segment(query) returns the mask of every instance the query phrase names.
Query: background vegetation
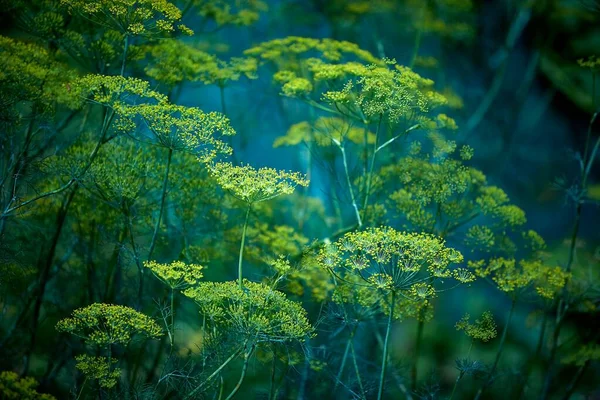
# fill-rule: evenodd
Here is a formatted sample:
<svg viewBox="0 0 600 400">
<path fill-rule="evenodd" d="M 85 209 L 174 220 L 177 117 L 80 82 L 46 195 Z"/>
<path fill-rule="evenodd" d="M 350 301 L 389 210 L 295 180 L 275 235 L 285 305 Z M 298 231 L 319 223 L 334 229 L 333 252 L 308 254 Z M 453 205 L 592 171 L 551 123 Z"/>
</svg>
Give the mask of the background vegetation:
<svg viewBox="0 0 600 400">
<path fill-rule="evenodd" d="M 592 0 L 378 0 L 278 1 L 244 0 L 0 0 L 0 366 L 0 399 L 227 399 L 398 398 L 417 399 L 594 398 L 600 395 L 599 280 L 600 260 L 597 87 L 600 4 Z"/>
</svg>

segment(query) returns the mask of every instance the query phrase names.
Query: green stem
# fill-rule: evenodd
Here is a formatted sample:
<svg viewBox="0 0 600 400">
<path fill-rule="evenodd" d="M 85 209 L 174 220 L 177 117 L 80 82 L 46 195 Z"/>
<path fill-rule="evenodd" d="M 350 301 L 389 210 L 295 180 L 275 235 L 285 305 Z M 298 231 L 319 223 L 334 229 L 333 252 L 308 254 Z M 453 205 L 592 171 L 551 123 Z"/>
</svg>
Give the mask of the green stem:
<svg viewBox="0 0 600 400">
<path fill-rule="evenodd" d="M 508 317 L 502 333 L 501 339 L 495 359 L 494 363 L 488 375 L 488 378 L 482 387 L 478 391 L 475 397 L 475 400 L 480 399 L 482 395 L 485 390 L 493 381 L 495 372 L 503 352 L 509 326 L 512 318 L 516 303 L 516 297 L 513 297 Z"/>
<path fill-rule="evenodd" d="M 542 320 L 539 334 L 535 352 L 533 356 L 529 360 L 526 366 L 524 375 L 519 387 L 518 386 L 517 393 L 518 399 L 522 399 L 525 393 L 525 390 L 534 365 L 538 361 L 541 351 L 545 334 L 548 317 L 548 312 L 544 312 L 543 320 Z"/>
<path fill-rule="evenodd" d="M 351 345 L 356 329 L 356 327 L 354 327 L 350 334 L 350 335 L 347 341 L 344 353 L 340 367 L 338 373 L 336 377 L 336 380 L 334 388 L 334 392 L 336 391 L 338 386 L 341 381 L 341 379 L 345 366 L 350 349 Z"/>
<path fill-rule="evenodd" d="M 157 238 L 166 202 L 168 186 L 169 175 L 172 159 L 173 149 L 169 147 L 168 153 L 166 169 L 162 187 L 161 201 L 159 210 L 159 214 L 155 224 L 151 241 L 150 247 L 148 253 L 148 259 L 150 260 L 155 248 Z"/>
<path fill-rule="evenodd" d="M 82 394 L 85 387 L 86 382 L 87 382 L 88 379 L 87 376 L 82 384 L 81 388 L 76 399 L 77 400 L 79 400 Z"/>
<path fill-rule="evenodd" d="M 589 366 L 590 360 L 586 360 L 584 364 L 580 366 L 575 375 L 571 381 L 568 386 L 565 394 L 562 399 L 565 400 L 569 400 L 570 398 L 573 394 L 582 377 L 586 370 Z"/>
<path fill-rule="evenodd" d="M 236 385 L 232 391 L 227 397 L 225 400 L 230 400 L 236 395 L 240 388 L 242 384 L 245 377 L 250 357 L 254 350 L 254 345 L 252 345 L 250 351 L 244 354 L 244 362 L 241 373 L 240 377 Z"/>
<path fill-rule="evenodd" d="M 275 387 L 276 367 L 276 349 L 277 348 L 273 347 L 273 356 L 271 371 L 270 381 L 269 396 L 269 400 L 274 400 L 275 398 L 274 393 L 275 395 Z"/>
<path fill-rule="evenodd" d="M 463 371 L 461 371 L 457 377 L 454 384 L 453 389 L 450 396 L 449 400 L 453 400 L 452 399 L 455 393 L 459 382 L 464 376 L 465 372 Z M 466 357 L 468 360 L 473 346 L 474 340 L 475 339 L 471 339 L 471 340 L 468 352 Z"/>
<path fill-rule="evenodd" d="M 350 344 L 350 348 L 352 356 L 354 369 L 361 392 L 362 399 L 366 399 L 365 390 L 362 381 L 361 375 L 358 366 L 357 359 L 354 348 L 353 343 L 351 340 Z"/>
<path fill-rule="evenodd" d="M 174 316 L 175 312 L 174 303 L 174 290 L 175 289 L 171 288 L 170 304 L 171 312 L 171 316 L 170 314 L 171 320 L 171 330 L 170 339 L 171 351 L 172 351 L 174 344 L 175 329 L 174 324 Z"/>
<path fill-rule="evenodd" d="M 424 324 L 424 312 L 421 310 L 418 323 L 417 328 L 415 344 L 415 356 L 413 362 L 411 373 L 411 388 L 414 392 L 417 386 L 418 370 L 418 362 L 419 360 L 422 341 Z"/>
<path fill-rule="evenodd" d="M 373 173 L 376 157 L 378 150 L 378 140 L 383 114 L 380 115 L 375 135 L 375 141 L 371 158 L 370 163 L 369 170 L 367 174 L 367 180 L 366 184 L 365 197 L 363 205 L 363 212 L 366 220 L 366 211 L 368 204 L 370 193 Z"/>
<path fill-rule="evenodd" d="M 342 154 L 343 160 L 343 164 L 345 173 L 346 181 L 350 194 L 352 203 L 357 221 L 358 227 L 362 227 L 362 222 L 356 199 L 354 193 L 350 179 L 349 175 L 347 159 L 345 150 L 343 146 L 339 142 L 335 144 L 337 144 Z"/>
<path fill-rule="evenodd" d="M 233 353 L 205 380 L 201 384 L 195 388 L 182 399 L 186 400 L 195 398 L 196 394 L 198 393 L 215 377 L 236 357 L 245 349 L 248 341 L 246 340 L 243 345 L 237 350 Z"/>
<path fill-rule="evenodd" d="M 381 400 L 383 395 L 387 362 L 389 340 L 393 318 L 393 315 L 395 303 L 395 298 L 396 292 L 392 291 L 391 303 L 390 307 L 390 311 L 387 324 L 385 339 L 383 347 L 383 351 L 381 371 L 380 376 L 379 383 L 379 387 L 377 399 Z"/>
<path fill-rule="evenodd" d="M 243 280 L 242 276 L 243 264 L 243 253 L 245 242 L 246 233 L 247 229 L 249 216 L 251 208 L 251 204 L 249 204 L 246 212 L 245 219 L 243 227 L 239 254 L 238 269 L 238 280 L 240 289 L 243 289 Z"/>
<path fill-rule="evenodd" d="M 124 49 L 122 59 L 122 64 L 120 74 L 122 76 L 124 76 L 125 69 L 126 63 L 127 54 L 129 45 L 129 35 L 127 34 L 125 34 L 124 43 Z"/>
</svg>

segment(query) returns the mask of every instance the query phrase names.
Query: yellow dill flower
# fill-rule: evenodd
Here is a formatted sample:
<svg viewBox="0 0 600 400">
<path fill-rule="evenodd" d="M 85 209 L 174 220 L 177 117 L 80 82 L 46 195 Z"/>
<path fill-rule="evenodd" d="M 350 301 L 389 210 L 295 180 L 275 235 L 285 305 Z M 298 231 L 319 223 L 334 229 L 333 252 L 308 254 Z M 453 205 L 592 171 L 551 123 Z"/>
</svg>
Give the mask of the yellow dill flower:
<svg viewBox="0 0 600 400">
<path fill-rule="evenodd" d="M 248 26 L 254 24 L 259 18 L 261 13 L 268 10 L 268 6 L 266 2 L 258 0 L 192 0 L 192 4 L 196 7 L 198 14 L 206 18 L 212 19 L 220 26 L 229 24 L 239 26 Z"/>
<path fill-rule="evenodd" d="M 118 368 L 113 368 L 112 364 L 116 364 L 118 360 L 112 357 L 109 361 L 106 357 L 98 356 L 91 356 L 83 354 L 85 355 L 79 355 L 75 357 L 76 362 L 76 368 L 82 372 L 88 379 L 97 380 L 100 386 L 100 387 L 108 389 L 113 388 L 117 384 L 121 374 L 121 370 Z"/>
<path fill-rule="evenodd" d="M 158 143 L 167 148 L 185 150 L 194 154 L 203 162 L 209 162 L 219 155 L 230 155 L 232 151 L 231 147 L 220 139 L 224 136 L 230 136 L 235 135 L 235 130 L 231 127 L 229 119 L 223 114 L 216 112 L 206 113 L 197 108 L 161 103 L 163 104 L 143 104 L 135 106 L 122 107 L 119 111 L 120 119 L 118 123 L 118 129 L 130 132 L 137 127 L 139 118 L 158 142 Z"/>
<path fill-rule="evenodd" d="M 210 166 L 210 170 L 219 185 L 233 196 L 246 203 L 251 204 L 272 199 L 278 196 L 290 194 L 294 192 L 296 186 L 308 186 L 309 182 L 304 175 L 296 172 L 279 171 L 275 169 L 266 167 L 257 169 L 247 165 L 238 166 L 225 162 L 218 162 Z"/>
<path fill-rule="evenodd" d="M 152 271 L 153 274 L 170 288 L 180 290 L 198 284 L 203 277 L 203 273 L 204 267 L 198 264 L 188 264 L 181 261 L 174 261 L 170 263 L 158 263 L 155 261 L 145 261 L 144 266 Z"/>
<path fill-rule="evenodd" d="M 483 342 L 487 342 L 497 336 L 497 327 L 492 314 L 490 311 L 486 311 L 473 323 L 470 322 L 470 315 L 466 314 L 457 322 L 455 326 L 458 331 L 463 331 L 469 338 L 480 340 Z"/>
<path fill-rule="evenodd" d="M 137 335 L 153 338 L 157 338 L 163 335 L 161 327 L 151 318 L 128 307 L 124 306 L 100 303 L 94 303 L 92 305 L 74 310 L 71 317 L 60 320 L 55 327 L 59 331 L 69 333 L 84 339 L 88 343 L 100 346 L 108 346 L 112 344 L 127 344 Z"/>
<path fill-rule="evenodd" d="M 200 308 L 200 312 L 218 329 L 231 331 L 258 342 L 289 342 L 294 341 L 303 342 L 307 336 L 313 335 L 313 329 L 306 316 L 306 312 L 300 304 L 287 299 L 283 293 L 272 289 L 267 285 L 244 280 L 242 289 L 237 282 L 202 282 L 194 287 L 187 289 L 182 293 L 194 300 Z"/>
<path fill-rule="evenodd" d="M 6 399 L 25 400 L 57 400 L 54 396 L 47 394 L 42 394 L 37 392 L 36 388 L 38 385 L 37 381 L 31 377 L 25 377 L 21 378 L 17 373 L 10 371 L 2 371 L 0 374 L 0 398 Z"/>
<path fill-rule="evenodd" d="M 169 34 L 177 29 L 186 34 L 192 33 L 190 29 L 179 23 L 182 16 L 181 11 L 172 3 L 166 0 L 61 0 L 61 4 L 67 7 L 72 14 L 80 14 L 89 20 L 103 26 L 108 26 L 127 34 L 148 36 Z"/>
</svg>

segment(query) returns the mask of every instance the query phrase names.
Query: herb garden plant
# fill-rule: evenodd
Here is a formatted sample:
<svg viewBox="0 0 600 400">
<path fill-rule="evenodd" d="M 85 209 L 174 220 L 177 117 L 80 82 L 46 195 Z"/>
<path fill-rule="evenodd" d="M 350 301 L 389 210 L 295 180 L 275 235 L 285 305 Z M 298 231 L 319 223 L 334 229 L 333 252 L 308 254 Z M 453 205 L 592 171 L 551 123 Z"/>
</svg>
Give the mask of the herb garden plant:
<svg viewBox="0 0 600 400">
<path fill-rule="evenodd" d="M 580 155 L 571 229 L 564 233 L 566 248 L 547 242 L 496 178 L 490 179 L 476 162 L 477 140 L 467 140 L 489 110 L 483 104 L 463 129 L 464 101 L 444 82 L 443 67 L 422 49 L 428 39 L 469 42 L 474 36 L 473 21 L 478 5 L 469 1 L 330 1 L 309 11 L 330 22 L 336 39 L 321 35 L 254 35 L 249 43 L 239 38 L 261 27 L 261 20 L 284 10 L 274 2 L 213 0 L 36 0 L 4 2 L 12 25 L 0 37 L 0 399 L 314 399 L 428 399 L 575 398 L 594 393 L 600 355 L 597 318 L 599 257 L 579 242 L 584 210 L 590 205 L 600 141 L 594 108 Z M 386 49 L 376 33 L 372 42 L 358 41 L 345 22 L 369 21 L 381 12 L 396 16 L 413 38 L 408 55 Z M 594 81 L 600 62 L 591 58 L 579 61 Z M 251 104 L 272 108 L 253 124 Z"/>
</svg>

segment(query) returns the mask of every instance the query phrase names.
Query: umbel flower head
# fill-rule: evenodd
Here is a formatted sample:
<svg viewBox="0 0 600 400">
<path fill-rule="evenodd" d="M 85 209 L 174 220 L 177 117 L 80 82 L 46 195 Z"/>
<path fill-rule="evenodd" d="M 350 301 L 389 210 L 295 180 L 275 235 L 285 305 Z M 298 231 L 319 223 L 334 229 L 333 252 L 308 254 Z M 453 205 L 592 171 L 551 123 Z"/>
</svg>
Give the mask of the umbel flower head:
<svg viewBox="0 0 600 400">
<path fill-rule="evenodd" d="M 143 36 L 171 34 L 176 28 L 186 34 L 194 34 L 189 28 L 179 22 L 182 16 L 181 11 L 173 4 L 166 0 L 61 0 L 61 4 L 65 5 L 71 13 L 81 14 L 86 20 L 90 20 L 102 26 L 118 30 L 124 33 Z"/>
<path fill-rule="evenodd" d="M 181 261 L 174 261 L 170 263 L 158 263 L 155 261 L 144 261 L 144 267 L 150 269 L 155 276 L 169 287 L 172 289 L 183 289 L 198 284 L 203 277 L 203 272 L 204 267 L 198 264 L 188 264 Z"/>
<path fill-rule="evenodd" d="M 533 288 L 537 295 L 544 299 L 552 299 L 557 295 L 567 282 L 570 275 L 561 268 L 557 266 L 551 266 L 539 259 L 526 259 L 518 260 L 511 258 L 496 257 L 488 260 L 471 261 L 468 265 L 474 270 L 475 274 L 481 277 L 490 277 L 492 281 L 496 284 L 499 290 L 512 295 L 517 295 L 529 288 Z"/>
<path fill-rule="evenodd" d="M 153 319 L 126 306 L 99 303 L 95 303 L 86 307 L 74 310 L 71 317 L 59 321 L 56 327 L 58 331 L 70 333 L 84 339 L 87 343 L 102 346 L 106 346 L 114 344 L 128 344 L 134 336 L 138 335 L 150 338 L 157 338 L 163 335 L 162 329 Z"/>
<path fill-rule="evenodd" d="M 130 104 L 139 100 L 148 101 L 152 101 L 160 103 L 168 101 L 166 96 L 150 89 L 149 82 L 134 78 L 126 78 L 119 76 L 113 76 L 89 74 L 74 81 L 66 85 L 65 91 L 71 94 L 71 100 L 69 104 L 73 109 L 80 108 L 86 102 L 100 105 L 111 108 L 119 108 L 129 103 Z"/>
<path fill-rule="evenodd" d="M 21 378 L 17 373 L 10 371 L 2 371 L 0 374 L 0 398 L 10 400 L 57 400 L 54 396 L 47 394 L 37 393 L 36 388 L 38 385 L 37 381 L 31 377 L 25 377 Z"/>
<path fill-rule="evenodd" d="M 19 102 L 27 101 L 35 105 L 37 112 L 51 110 L 56 101 L 65 101 L 64 84 L 73 78 L 73 73 L 65 66 L 55 61 L 48 50 L 35 44 L 22 42 L 8 37 L 0 36 L 0 92 L 2 96 L 2 108 L 16 107 Z M 2 110 L 0 115 L 4 115 L 8 110 Z"/>
<path fill-rule="evenodd" d="M 231 81 L 237 81 L 242 76 L 253 79 L 257 69 L 257 61 L 253 58 L 233 58 L 228 61 L 224 61 L 202 50 L 198 46 L 175 39 L 166 39 L 142 47 L 142 51 L 148 55 L 149 61 L 144 68 L 145 73 L 151 78 L 166 85 L 171 88 L 185 81 L 194 82 L 201 82 L 207 84 L 217 84 L 222 86 Z"/>
<path fill-rule="evenodd" d="M 199 14 L 204 17 L 213 19 L 218 26 L 227 25 L 248 26 L 256 22 L 260 18 L 260 13 L 265 11 L 269 8 L 266 2 L 259 0 L 192 0 L 192 2 L 197 9 Z"/>
<path fill-rule="evenodd" d="M 121 118 L 118 124 L 119 129 L 126 132 L 131 132 L 136 128 L 138 119 L 141 119 L 159 144 L 167 148 L 188 151 L 196 155 L 201 162 L 211 162 L 218 154 L 230 155 L 233 149 L 219 139 L 223 136 L 230 136 L 235 135 L 235 130 L 231 127 L 229 119 L 223 114 L 216 112 L 206 113 L 197 108 L 161 103 L 163 104 L 145 104 L 120 108 L 119 114 Z"/>
<path fill-rule="evenodd" d="M 239 335 L 256 342 L 302 342 L 308 335 L 312 335 L 313 329 L 306 316 L 306 312 L 300 304 L 287 299 L 283 293 L 273 289 L 267 285 L 244 280 L 243 288 L 239 287 L 238 282 L 203 282 L 191 288 L 186 289 L 183 293 L 194 300 L 200 308 L 200 312 L 206 316 L 217 329 L 226 330 L 230 333 Z"/>
<path fill-rule="evenodd" d="M 75 357 L 76 362 L 76 368 L 82 372 L 88 379 L 98 380 L 100 387 L 110 389 L 116 385 L 120 377 L 121 372 L 120 368 L 112 368 L 112 364 L 116 364 L 118 360 L 114 358 L 108 359 L 106 357 L 98 356 L 91 356 L 83 354 Z"/>
<path fill-rule="evenodd" d="M 251 204 L 272 199 L 281 195 L 292 194 L 298 185 L 306 187 L 309 183 L 305 175 L 295 172 L 279 171 L 275 169 L 266 167 L 257 169 L 247 165 L 235 166 L 231 163 L 227 162 L 219 162 L 210 166 L 210 170 L 219 185 L 233 196 L 238 199 L 246 203 Z"/>
<path fill-rule="evenodd" d="M 433 235 L 399 232 L 389 227 L 379 227 L 346 234 L 336 242 L 322 248 L 318 257 L 319 264 L 330 270 L 343 281 L 352 276 L 357 279 L 359 285 L 386 292 L 396 292 L 408 299 L 426 303 L 437 294 L 433 284 L 437 279 L 454 278 L 462 282 L 470 282 L 475 278 L 461 269 L 450 270 L 449 266 L 463 261 L 461 253 L 454 249 L 446 247 L 444 241 Z"/>
<path fill-rule="evenodd" d="M 468 337 L 486 342 L 496 337 L 497 335 L 497 327 L 492 314 L 490 311 L 485 311 L 480 318 L 473 323 L 470 322 L 470 314 L 465 314 L 455 325 L 456 329 L 465 333 Z"/>
</svg>

